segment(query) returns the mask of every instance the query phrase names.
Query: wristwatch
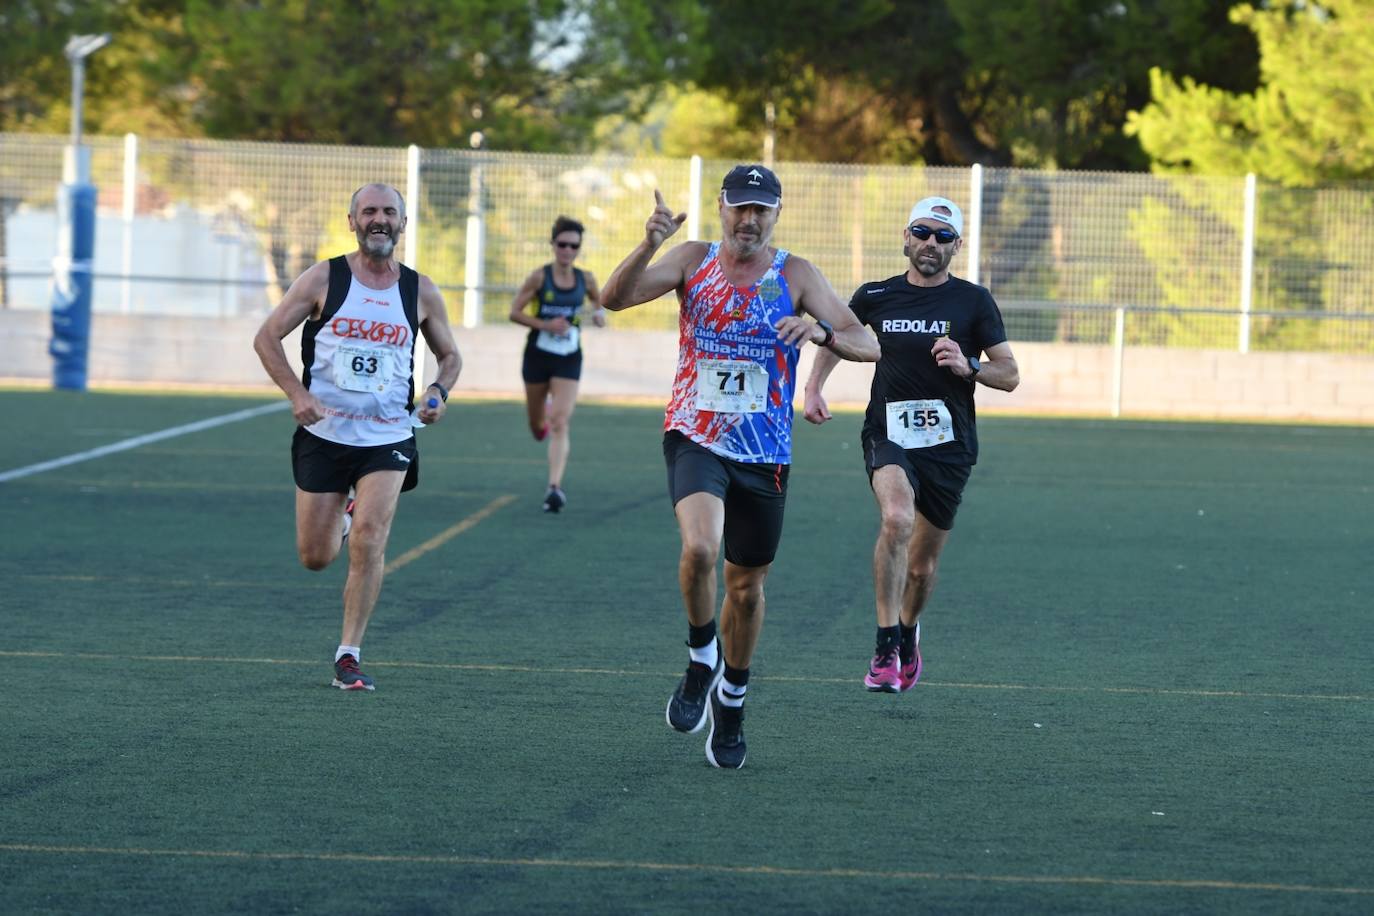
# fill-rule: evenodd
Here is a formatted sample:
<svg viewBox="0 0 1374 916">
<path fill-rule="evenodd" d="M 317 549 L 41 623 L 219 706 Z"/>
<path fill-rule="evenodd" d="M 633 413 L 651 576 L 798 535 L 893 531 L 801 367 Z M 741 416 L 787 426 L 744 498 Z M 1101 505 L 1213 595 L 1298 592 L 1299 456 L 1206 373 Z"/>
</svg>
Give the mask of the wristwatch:
<svg viewBox="0 0 1374 916">
<path fill-rule="evenodd" d="M 441 384 L 434 380 L 428 387 L 433 388 L 438 390 L 442 401 L 446 402 L 448 399 L 448 391 Z"/>
<path fill-rule="evenodd" d="M 823 339 L 817 346 L 828 348 L 834 342 L 835 334 L 832 325 L 828 322 L 824 320 L 817 320 L 816 324 L 823 330 L 825 335 Z"/>
<path fill-rule="evenodd" d="M 981 362 L 975 357 L 968 357 L 968 364 L 971 371 L 968 378 L 972 381 L 981 370 Z"/>
</svg>

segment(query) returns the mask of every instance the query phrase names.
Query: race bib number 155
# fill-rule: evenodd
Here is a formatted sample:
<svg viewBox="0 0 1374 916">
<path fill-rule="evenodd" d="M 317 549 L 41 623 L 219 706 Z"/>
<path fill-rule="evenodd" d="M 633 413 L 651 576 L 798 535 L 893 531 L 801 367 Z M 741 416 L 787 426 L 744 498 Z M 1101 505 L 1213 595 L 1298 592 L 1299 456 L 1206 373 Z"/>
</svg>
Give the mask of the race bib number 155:
<svg viewBox="0 0 1374 916">
<path fill-rule="evenodd" d="M 904 449 L 926 448 L 955 440 L 951 416 L 944 401 L 939 399 L 915 399 L 887 403 L 887 438 Z"/>
</svg>

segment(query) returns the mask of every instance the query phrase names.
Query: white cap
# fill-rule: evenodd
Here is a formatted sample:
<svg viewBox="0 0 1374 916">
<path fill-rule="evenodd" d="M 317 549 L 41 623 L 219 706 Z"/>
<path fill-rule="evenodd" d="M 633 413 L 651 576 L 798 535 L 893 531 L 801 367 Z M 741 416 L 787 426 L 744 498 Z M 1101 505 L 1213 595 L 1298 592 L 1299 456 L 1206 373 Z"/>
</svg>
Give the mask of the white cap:
<svg viewBox="0 0 1374 916">
<path fill-rule="evenodd" d="M 912 209 L 907 223 L 908 227 L 919 219 L 930 219 L 948 224 L 962 238 L 963 230 L 963 218 L 961 209 L 951 200 L 941 197 L 928 197 L 920 200 Z M 937 207 L 948 211 L 948 213 L 938 212 Z"/>
</svg>

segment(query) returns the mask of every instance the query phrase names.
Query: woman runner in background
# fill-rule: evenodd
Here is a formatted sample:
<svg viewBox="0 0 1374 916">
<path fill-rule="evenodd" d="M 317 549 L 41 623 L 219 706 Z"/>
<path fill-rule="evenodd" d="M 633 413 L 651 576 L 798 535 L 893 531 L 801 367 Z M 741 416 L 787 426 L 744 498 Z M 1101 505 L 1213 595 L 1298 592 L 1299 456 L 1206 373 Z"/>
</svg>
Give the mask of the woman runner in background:
<svg viewBox="0 0 1374 916">
<path fill-rule="evenodd" d="M 569 422 L 576 398 L 581 370 L 580 321 L 584 300 L 596 306 L 591 316 L 595 326 L 605 327 L 605 312 L 600 305 L 600 290 L 592 273 L 573 267 L 581 246 L 585 226 L 576 220 L 559 215 L 551 230 L 552 262 L 532 271 L 515 295 L 509 319 L 530 329 L 521 367 L 526 390 L 529 428 L 536 441 L 548 440 L 549 479 L 542 511 L 557 514 L 567 503 L 561 485 L 570 449 Z M 526 310 L 533 301 L 537 304 L 532 314 Z"/>
</svg>

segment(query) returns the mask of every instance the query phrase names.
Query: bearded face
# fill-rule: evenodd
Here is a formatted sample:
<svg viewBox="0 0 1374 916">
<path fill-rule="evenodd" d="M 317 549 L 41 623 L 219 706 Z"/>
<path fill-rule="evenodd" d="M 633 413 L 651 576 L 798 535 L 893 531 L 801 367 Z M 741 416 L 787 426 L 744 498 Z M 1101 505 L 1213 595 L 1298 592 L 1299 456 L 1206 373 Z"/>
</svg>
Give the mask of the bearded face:
<svg viewBox="0 0 1374 916">
<path fill-rule="evenodd" d="M 905 232 L 903 254 L 907 257 L 912 268 L 925 277 L 935 277 L 947 270 L 952 259 L 961 246 L 962 239 L 957 237 L 945 242 L 940 241 L 933 230 L 945 228 L 939 225 L 923 226 L 919 222 Z M 924 241 L 917 237 L 910 229 L 919 227 L 932 231 Z"/>
<path fill-rule="evenodd" d="M 366 225 L 358 224 L 355 233 L 362 251 L 371 257 L 380 258 L 390 257 L 395 248 L 397 240 L 395 228 L 386 222 L 378 220 Z"/>
<path fill-rule="evenodd" d="M 747 260 L 769 245 L 778 217 L 778 209 L 756 204 L 749 204 L 738 206 L 728 206 L 721 203 L 720 210 L 722 229 L 722 240 L 733 256 L 741 260 Z"/>
<path fill-rule="evenodd" d="M 392 256 L 405 224 L 403 205 L 398 193 L 386 186 L 370 186 L 360 191 L 355 201 L 353 210 L 349 215 L 350 225 L 354 232 L 361 252 L 369 258 L 385 259 Z"/>
</svg>

